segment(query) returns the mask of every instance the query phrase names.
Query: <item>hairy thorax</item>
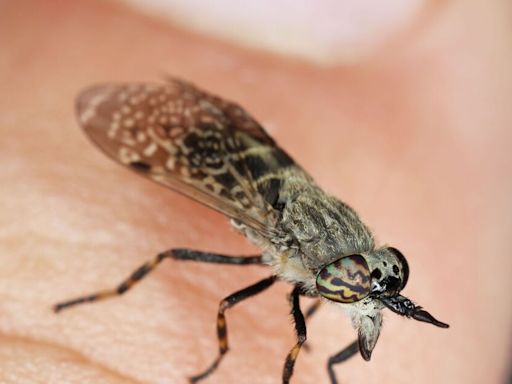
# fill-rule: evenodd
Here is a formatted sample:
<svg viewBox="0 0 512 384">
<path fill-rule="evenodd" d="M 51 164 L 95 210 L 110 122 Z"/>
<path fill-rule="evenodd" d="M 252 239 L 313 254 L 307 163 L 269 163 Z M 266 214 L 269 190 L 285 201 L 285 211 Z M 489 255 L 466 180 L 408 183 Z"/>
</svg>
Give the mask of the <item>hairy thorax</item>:
<svg viewBox="0 0 512 384">
<path fill-rule="evenodd" d="M 349 207 L 337 199 L 326 194 L 318 188 L 312 186 L 304 190 L 285 206 L 282 216 L 281 225 L 285 232 L 291 236 L 298 248 L 304 267 L 315 274 L 326 265 L 346 255 L 370 252 L 374 247 L 374 241 L 370 231 L 361 221 L 355 212 Z"/>
<path fill-rule="evenodd" d="M 351 208 L 337 199 L 326 194 L 315 185 L 293 184 L 283 189 L 281 199 L 283 203 L 281 214 L 278 225 L 283 235 L 279 238 L 268 239 L 249 229 L 234 222 L 233 225 L 247 236 L 250 241 L 262 249 L 265 262 L 271 266 L 276 274 L 283 280 L 293 283 L 301 283 L 306 291 L 313 293 L 315 289 L 315 279 L 318 271 L 326 265 L 344 256 L 359 253 L 368 253 L 374 249 L 374 241 L 371 233 Z"/>
</svg>

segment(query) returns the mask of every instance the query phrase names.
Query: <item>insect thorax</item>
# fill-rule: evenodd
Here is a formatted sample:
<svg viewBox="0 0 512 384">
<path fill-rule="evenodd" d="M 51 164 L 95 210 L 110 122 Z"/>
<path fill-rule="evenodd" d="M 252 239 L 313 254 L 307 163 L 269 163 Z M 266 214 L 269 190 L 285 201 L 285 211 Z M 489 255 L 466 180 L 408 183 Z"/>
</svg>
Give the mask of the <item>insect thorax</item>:
<svg viewBox="0 0 512 384">
<path fill-rule="evenodd" d="M 314 274 L 326 265 L 343 256 L 358 253 L 368 253 L 374 249 L 374 240 L 370 231 L 360 219 L 353 209 L 337 199 L 326 194 L 315 186 L 311 185 L 300 192 L 294 200 L 287 203 L 283 211 L 281 225 L 297 243 L 305 267 Z"/>
<path fill-rule="evenodd" d="M 277 225 L 282 235 L 276 238 L 266 238 L 236 222 L 232 224 L 240 230 L 256 245 L 262 248 L 264 252 L 264 260 L 273 267 L 276 274 L 286 281 L 302 284 L 306 290 L 314 290 L 316 274 L 326 265 L 343 256 L 358 253 L 370 253 L 374 248 L 374 242 L 372 234 L 351 208 L 337 199 L 326 194 L 309 180 L 299 177 L 294 177 L 293 172 L 284 178 L 279 193 L 279 200 L 282 206 Z"/>
</svg>

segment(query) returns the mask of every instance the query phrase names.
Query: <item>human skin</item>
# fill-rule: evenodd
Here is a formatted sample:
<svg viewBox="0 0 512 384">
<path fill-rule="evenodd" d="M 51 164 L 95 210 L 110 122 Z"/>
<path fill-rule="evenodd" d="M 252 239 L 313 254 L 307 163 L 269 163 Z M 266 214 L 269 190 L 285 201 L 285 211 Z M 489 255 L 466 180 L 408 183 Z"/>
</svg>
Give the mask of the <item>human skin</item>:
<svg viewBox="0 0 512 384">
<path fill-rule="evenodd" d="M 188 199 L 152 183 L 110 161 L 84 137 L 75 120 L 73 106 L 76 93 L 92 83 L 106 81 L 159 81 L 160 74 L 171 73 L 243 105 L 321 186 L 355 208 L 381 241 L 399 248 L 409 260 L 410 280 L 403 293 L 452 326 L 447 330 L 400 317 L 386 310 L 384 328 L 369 364 L 358 356 L 336 368 L 341 383 L 499 383 L 505 380 L 510 353 L 512 268 L 510 243 L 512 178 L 510 173 L 511 111 L 511 6 L 505 1 L 482 4 L 456 0 L 435 7 L 378 52 L 357 64 L 326 67 L 252 51 L 185 32 L 107 2 L 57 2 L 49 1 L 3 3 L 0 9 L 0 177 L 0 383 L 185 383 L 187 377 L 203 370 L 216 355 L 215 318 L 219 299 L 270 274 L 267 268 L 231 267 L 166 261 L 144 281 L 122 297 L 53 314 L 53 303 L 104 288 L 111 288 L 156 253 L 176 246 L 246 256 L 258 252 L 229 227 L 224 217 Z M 205 383 L 279 383 L 285 356 L 295 342 L 286 297 L 292 286 L 283 283 L 227 312 L 230 350 L 219 368 Z M 327 382 L 326 359 L 356 338 L 347 316 L 328 304 L 308 322 L 309 352 L 300 352 L 293 383 Z"/>
</svg>

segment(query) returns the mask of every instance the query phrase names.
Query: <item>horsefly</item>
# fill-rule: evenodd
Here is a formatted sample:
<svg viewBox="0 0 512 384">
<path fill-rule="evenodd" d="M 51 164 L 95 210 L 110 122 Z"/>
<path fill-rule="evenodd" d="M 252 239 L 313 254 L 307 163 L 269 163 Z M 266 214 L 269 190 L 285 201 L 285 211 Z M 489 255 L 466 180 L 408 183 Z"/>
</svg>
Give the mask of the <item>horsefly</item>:
<svg viewBox="0 0 512 384">
<path fill-rule="evenodd" d="M 300 295 L 336 303 L 346 310 L 358 335 L 355 341 L 329 359 L 327 365 L 330 383 L 338 383 L 332 366 L 346 360 L 359 351 L 364 360 L 370 360 L 381 330 L 383 309 L 387 308 L 398 314 L 444 328 L 449 327 L 400 294 L 408 281 L 409 269 L 405 257 L 396 248 L 376 245 L 372 234 L 353 209 L 336 198 L 325 193 L 300 166 L 291 159 L 250 115 L 238 105 L 203 91 L 184 81 L 170 79 L 161 84 L 110 84 L 91 87 L 80 94 L 75 105 L 78 120 L 84 131 L 101 150 L 116 161 L 161 184 L 190 197 L 226 215 L 234 227 L 263 250 L 261 255 L 244 257 L 223 255 L 187 249 L 173 249 L 160 253 L 137 269 L 117 287 L 57 304 L 54 308 L 57 312 L 78 304 L 96 301 L 125 293 L 165 259 L 236 265 L 265 264 L 272 271 L 270 276 L 226 297 L 220 304 L 217 317 L 219 353 L 209 367 L 197 375 L 190 377 L 190 382 L 195 383 L 207 377 L 216 369 L 228 350 L 225 311 L 238 303 L 267 289 L 278 280 L 290 283 L 293 287 L 290 300 L 297 341 L 286 357 L 281 382 L 289 383 L 299 351 L 306 340 L 305 318 L 300 307 Z"/>
</svg>

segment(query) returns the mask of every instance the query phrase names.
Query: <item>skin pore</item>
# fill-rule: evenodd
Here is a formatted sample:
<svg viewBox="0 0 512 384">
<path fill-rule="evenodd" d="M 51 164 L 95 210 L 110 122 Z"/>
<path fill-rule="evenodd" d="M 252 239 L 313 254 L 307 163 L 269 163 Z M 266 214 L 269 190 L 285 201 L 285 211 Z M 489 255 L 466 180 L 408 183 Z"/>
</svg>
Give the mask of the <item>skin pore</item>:
<svg viewBox="0 0 512 384">
<path fill-rule="evenodd" d="M 186 32 L 113 4 L 80 0 L 73 2 L 7 2 L 0 7 L 0 36 L 4 36 L 0 64 L 0 156 L 2 160 L 0 202 L 0 383 L 180 383 L 207 367 L 217 354 L 215 323 L 218 302 L 227 295 L 269 275 L 267 268 L 231 267 L 166 261 L 128 295 L 93 305 L 84 305 L 55 316 L 50 307 L 56 302 L 116 285 L 146 260 L 170 247 L 185 247 L 235 255 L 251 255 L 258 251 L 232 230 L 224 217 L 186 198 L 158 186 L 113 163 L 86 139 L 75 120 L 73 106 L 75 95 L 91 83 L 110 81 L 159 81 L 164 73 L 174 74 L 244 106 L 321 186 L 353 207 L 374 232 L 378 240 L 401 249 L 410 264 L 410 278 L 404 294 L 452 326 L 448 331 L 402 318 L 386 309 L 382 333 L 369 364 L 358 356 L 335 368 L 341 383 L 503 383 L 510 354 L 512 303 L 502 295 L 512 289 L 509 233 L 511 228 L 510 125 L 511 66 L 509 4 L 505 0 L 482 5 L 456 0 L 439 7 L 366 60 L 350 65 L 325 67 L 242 48 Z M 295 343 L 286 296 L 293 287 L 281 283 L 226 313 L 231 351 L 206 383 L 278 383 L 286 354 Z M 300 352 L 292 383 L 327 382 L 326 360 L 356 338 L 347 316 L 333 306 L 325 306 L 308 323 L 309 352 Z"/>
</svg>

